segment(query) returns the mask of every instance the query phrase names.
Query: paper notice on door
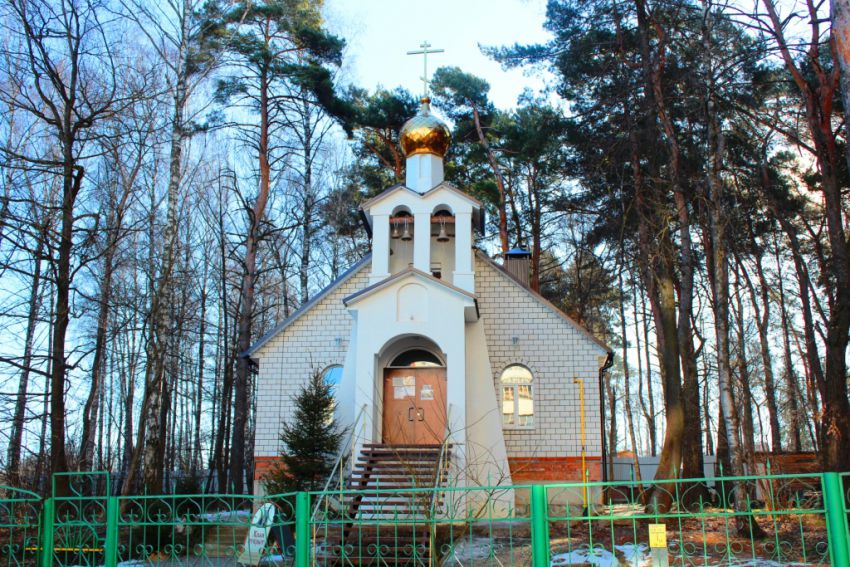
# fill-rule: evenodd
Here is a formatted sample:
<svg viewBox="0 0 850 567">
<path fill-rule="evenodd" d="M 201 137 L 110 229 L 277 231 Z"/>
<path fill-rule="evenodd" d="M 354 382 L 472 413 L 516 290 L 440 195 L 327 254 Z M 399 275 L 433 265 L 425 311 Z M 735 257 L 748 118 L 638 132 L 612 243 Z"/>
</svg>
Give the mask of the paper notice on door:
<svg viewBox="0 0 850 567">
<path fill-rule="evenodd" d="M 398 377 L 393 377 L 393 387 L 410 386 L 415 386 L 415 376 L 400 376 Z"/>
<path fill-rule="evenodd" d="M 406 376 L 402 377 L 393 377 L 393 395 L 394 399 L 404 399 L 408 397 L 415 397 L 416 393 L 415 382 L 415 376 Z"/>
<path fill-rule="evenodd" d="M 406 386 L 394 386 L 393 390 L 394 394 L 394 399 L 398 400 L 416 396 L 415 395 L 415 388 Z"/>
<path fill-rule="evenodd" d="M 429 400 L 433 400 L 434 398 L 433 386 L 429 384 L 422 385 L 420 392 L 420 400 L 426 401 Z"/>
</svg>

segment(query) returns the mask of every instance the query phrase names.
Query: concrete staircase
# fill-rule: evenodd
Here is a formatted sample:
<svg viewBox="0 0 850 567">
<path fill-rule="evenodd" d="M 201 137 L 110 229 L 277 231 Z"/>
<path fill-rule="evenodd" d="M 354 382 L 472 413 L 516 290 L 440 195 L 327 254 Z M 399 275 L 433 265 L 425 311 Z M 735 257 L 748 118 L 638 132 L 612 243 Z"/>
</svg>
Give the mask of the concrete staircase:
<svg viewBox="0 0 850 567">
<path fill-rule="evenodd" d="M 349 484 L 350 493 L 342 504 L 347 520 L 340 524 L 324 528 L 325 546 L 322 563 L 329 566 L 346 565 L 369 566 L 432 566 L 438 559 L 433 552 L 433 517 L 440 514 L 443 504 L 443 493 L 429 490 L 417 491 L 445 485 L 448 479 L 448 463 L 452 447 L 447 446 L 444 452 L 442 445 L 394 445 L 370 444 L 364 446 L 353 468 Z"/>
</svg>

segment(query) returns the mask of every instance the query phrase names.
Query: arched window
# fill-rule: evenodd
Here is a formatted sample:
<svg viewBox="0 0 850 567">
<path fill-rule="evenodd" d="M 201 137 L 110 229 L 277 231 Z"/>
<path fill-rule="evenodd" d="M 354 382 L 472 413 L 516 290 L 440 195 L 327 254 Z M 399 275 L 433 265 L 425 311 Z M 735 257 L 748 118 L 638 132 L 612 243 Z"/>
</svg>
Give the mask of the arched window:
<svg viewBox="0 0 850 567">
<path fill-rule="evenodd" d="M 412 368 L 431 367 L 442 367 L 443 365 L 439 358 L 429 351 L 422 349 L 411 349 L 401 353 L 391 362 L 390 367 Z"/>
<path fill-rule="evenodd" d="M 502 372 L 500 380 L 501 384 L 503 425 L 518 427 L 532 427 L 534 423 L 533 380 L 532 374 L 528 368 L 520 365 L 510 365 Z"/>
<path fill-rule="evenodd" d="M 336 390 L 341 380 L 343 371 L 343 367 L 340 365 L 333 365 L 326 368 L 322 373 L 322 377 L 326 384 L 331 386 L 332 390 Z"/>
</svg>

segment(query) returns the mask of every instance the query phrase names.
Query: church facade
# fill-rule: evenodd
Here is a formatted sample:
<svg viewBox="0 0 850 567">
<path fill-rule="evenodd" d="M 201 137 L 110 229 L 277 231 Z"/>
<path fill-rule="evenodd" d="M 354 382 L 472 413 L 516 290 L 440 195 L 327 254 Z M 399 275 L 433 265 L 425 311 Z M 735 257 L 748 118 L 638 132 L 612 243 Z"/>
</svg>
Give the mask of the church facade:
<svg viewBox="0 0 850 567">
<path fill-rule="evenodd" d="M 406 184 L 393 186 L 361 206 L 372 240 L 372 252 L 252 346 L 247 354 L 258 363 L 255 453 L 255 481 L 260 491 L 262 475 L 278 457 L 280 428 L 293 414 L 293 398 L 313 373 L 320 371 L 335 384 L 337 418 L 343 426 L 354 426 L 355 445 L 451 445 L 451 482 L 455 485 L 492 485 L 580 479 L 584 454 L 588 479 L 599 479 L 603 456 L 600 381 L 612 358 L 611 349 L 528 287 L 528 254 L 521 251 L 508 252 L 501 265 L 474 247 L 474 232 L 484 225 L 482 204 L 443 180 L 443 158 L 451 140 L 447 127 L 430 113 L 428 100 L 424 98 L 419 113 L 403 127 L 399 137 L 407 159 Z"/>
</svg>

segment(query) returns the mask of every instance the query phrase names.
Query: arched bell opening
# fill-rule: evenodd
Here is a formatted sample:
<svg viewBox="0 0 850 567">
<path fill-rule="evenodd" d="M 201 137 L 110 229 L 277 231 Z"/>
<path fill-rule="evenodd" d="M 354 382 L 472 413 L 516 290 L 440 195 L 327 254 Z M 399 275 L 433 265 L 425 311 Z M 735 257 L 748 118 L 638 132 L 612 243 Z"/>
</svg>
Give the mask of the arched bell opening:
<svg viewBox="0 0 850 567">
<path fill-rule="evenodd" d="M 408 267 L 413 261 L 414 240 L 415 236 L 414 231 L 415 226 L 414 221 L 414 216 L 408 207 L 404 206 L 399 206 L 394 209 L 389 219 L 390 229 L 389 254 L 390 273 L 396 273 Z"/>
<path fill-rule="evenodd" d="M 431 260 L 430 271 L 433 276 L 439 279 L 451 279 L 451 275 L 454 270 L 456 234 L 455 227 L 455 217 L 451 209 L 446 205 L 437 205 L 431 215 Z"/>
</svg>

